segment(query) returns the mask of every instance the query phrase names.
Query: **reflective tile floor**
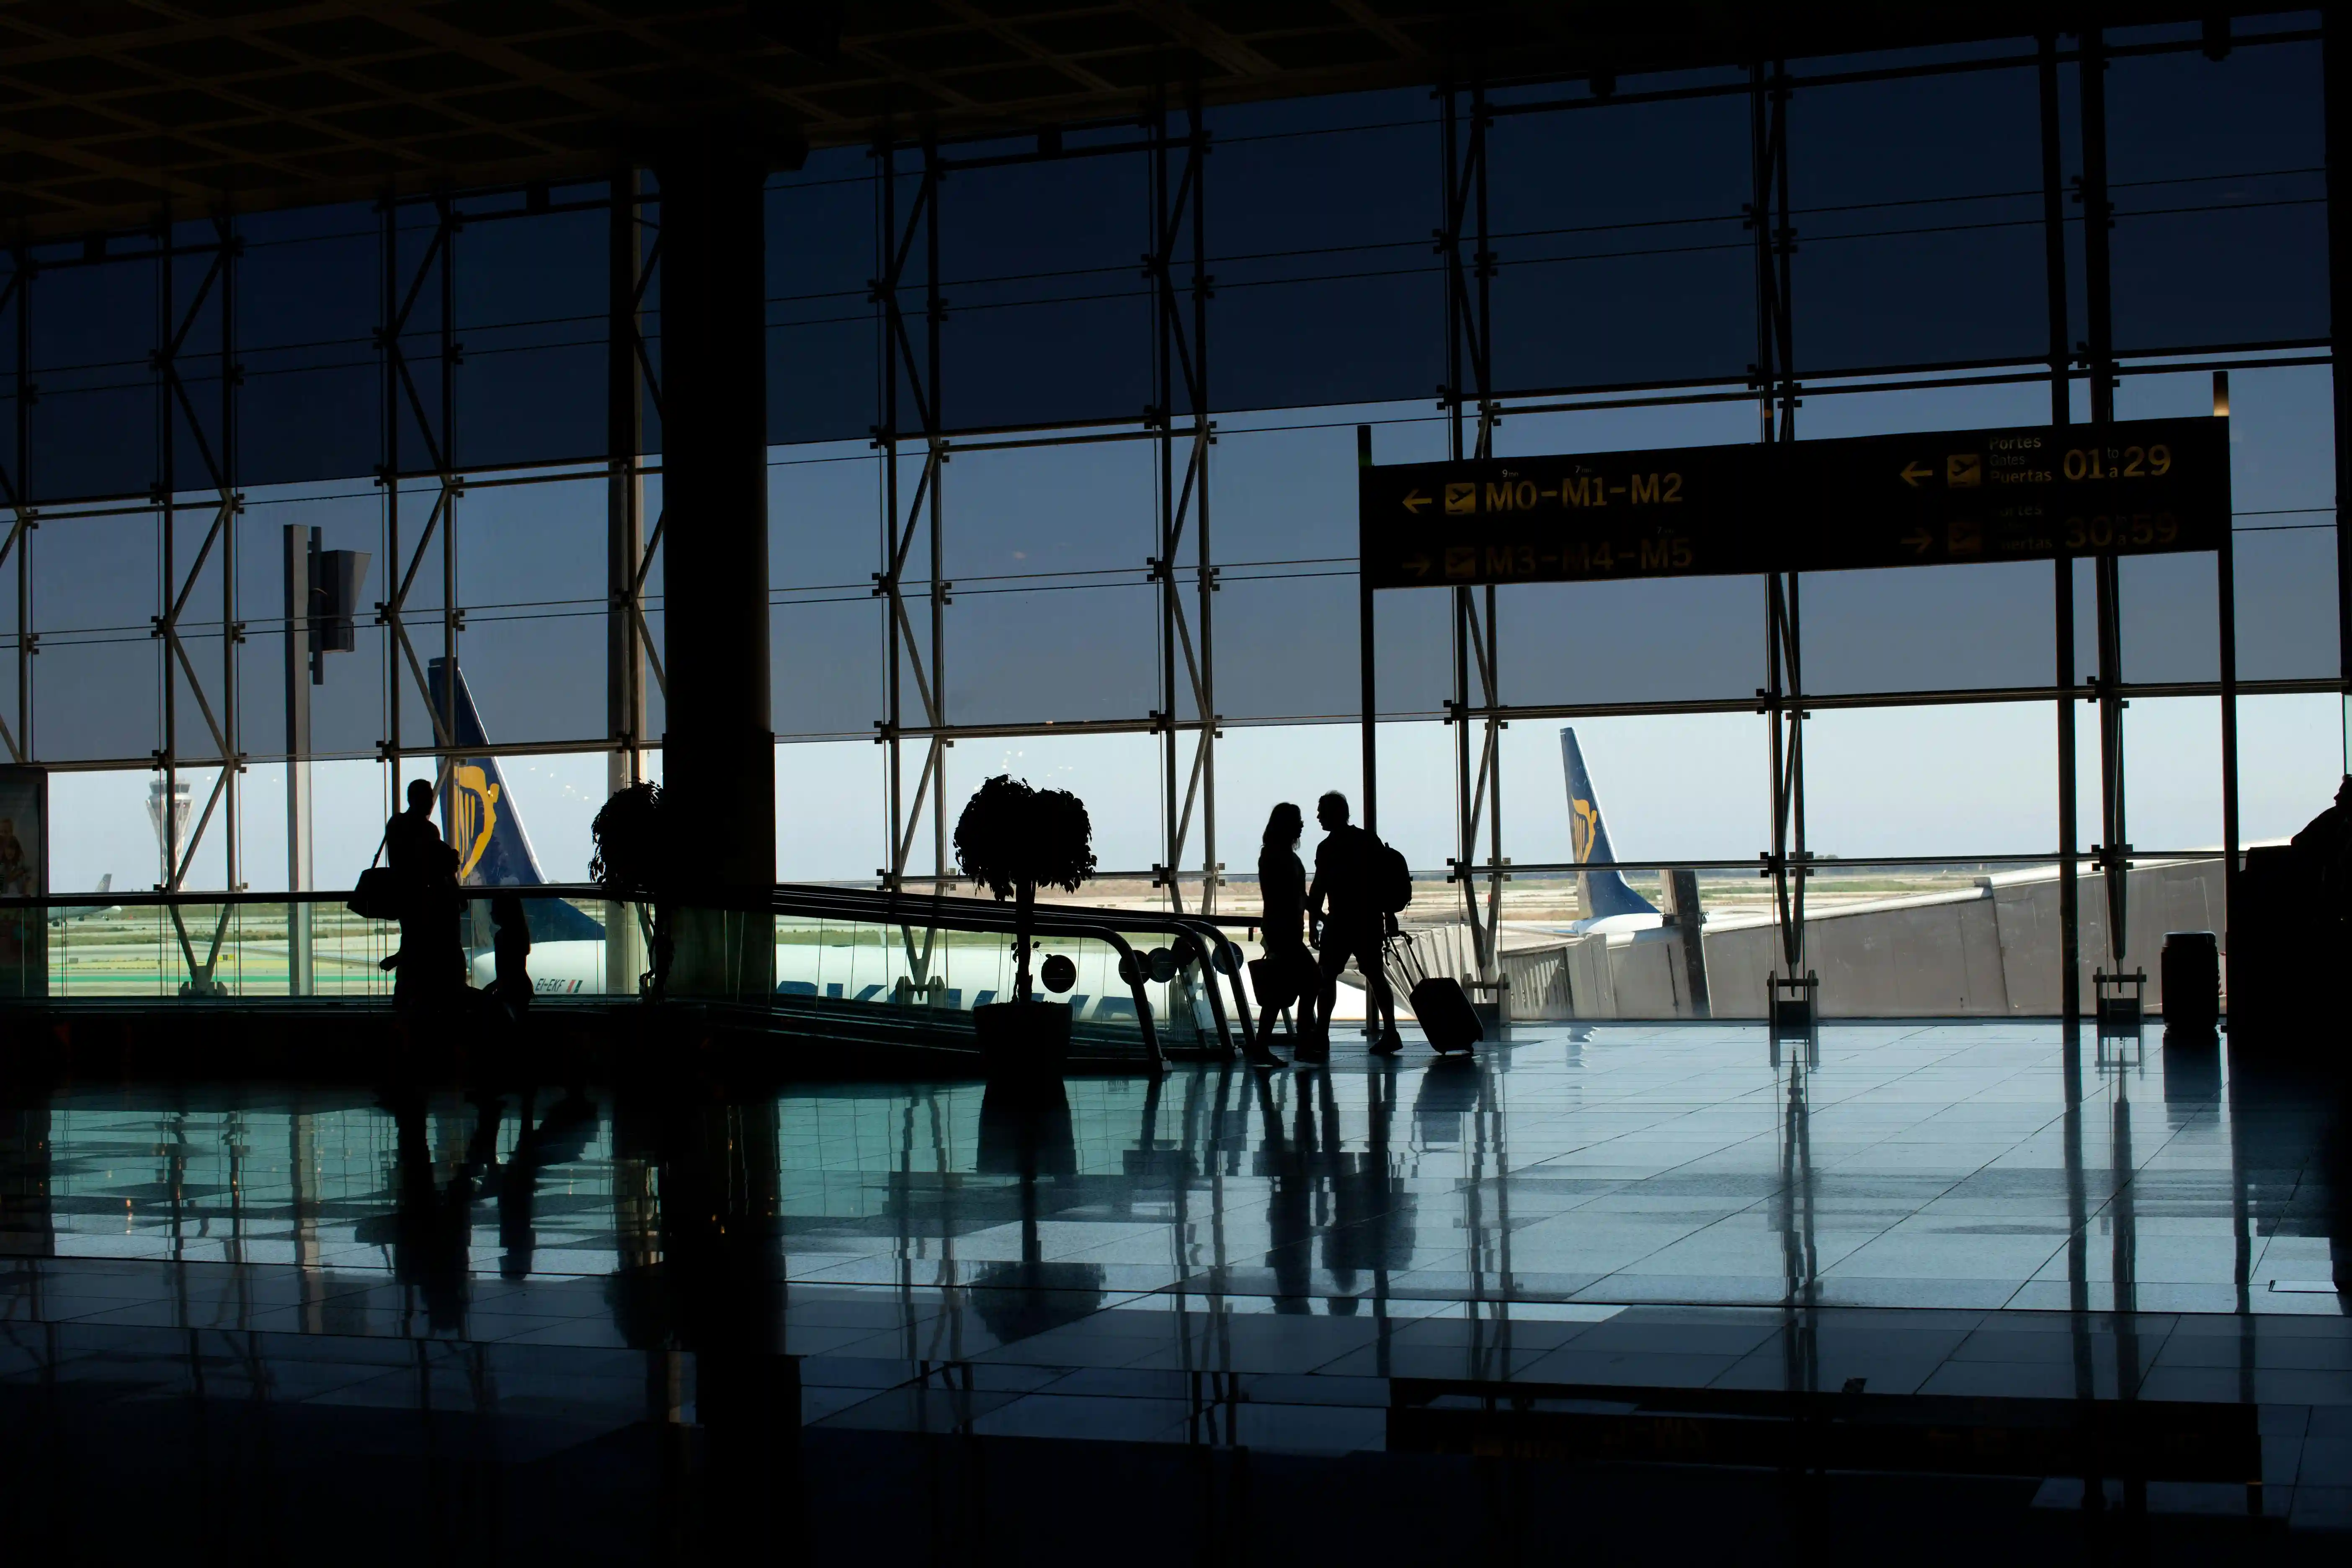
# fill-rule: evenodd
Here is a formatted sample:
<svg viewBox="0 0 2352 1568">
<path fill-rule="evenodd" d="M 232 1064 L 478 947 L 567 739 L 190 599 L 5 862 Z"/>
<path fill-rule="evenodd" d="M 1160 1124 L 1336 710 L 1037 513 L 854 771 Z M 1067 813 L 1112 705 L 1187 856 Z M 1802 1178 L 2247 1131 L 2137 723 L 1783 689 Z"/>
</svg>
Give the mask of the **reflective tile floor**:
<svg viewBox="0 0 2352 1568">
<path fill-rule="evenodd" d="M 1683 1390 L 1720 1414 L 1747 1397 L 2042 1402 L 2243 1421 L 2249 1453 L 2144 1480 L 2131 1499 L 2149 1514 L 2259 1513 L 2304 1531 L 2352 1526 L 2352 1320 L 2337 1089 L 2212 1047 L 2062 1040 L 2054 1025 L 1837 1027 L 1776 1066 L 1755 1027 L 1525 1027 L 1474 1062 L 1375 1064 L 1342 1045 L 1329 1070 L 1196 1068 L 1022 1092 L 978 1084 L 833 1084 L 750 1097 L 521 1089 L 72 1088 L 0 1100 L 0 1390 L 82 1386 L 121 1408 L 189 1397 L 332 1411 L 499 1416 L 506 1458 L 574 1453 L 652 1422 L 705 1426 L 744 1355 L 787 1357 L 804 1432 L 1087 1439 L 1304 1455 L 1366 1455 L 1433 1442 L 1422 1416 L 1512 1390 L 1549 1410 L 1633 1411 Z M 2043 1510 L 2096 1506 L 2103 1479 L 2053 1472 L 2022 1494 Z"/>
</svg>

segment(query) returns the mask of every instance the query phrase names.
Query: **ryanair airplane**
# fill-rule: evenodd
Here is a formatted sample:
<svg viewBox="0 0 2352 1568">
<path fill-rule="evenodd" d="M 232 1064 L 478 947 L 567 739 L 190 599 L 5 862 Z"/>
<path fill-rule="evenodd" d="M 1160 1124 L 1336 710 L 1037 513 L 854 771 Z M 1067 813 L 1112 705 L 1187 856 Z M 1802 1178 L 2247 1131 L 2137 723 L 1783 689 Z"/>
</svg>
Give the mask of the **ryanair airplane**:
<svg viewBox="0 0 2352 1568">
<path fill-rule="evenodd" d="M 1618 870 L 1592 870 L 1579 872 L 1586 917 L 1556 928 L 1571 933 L 1596 931 L 1612 934 L 1663 929 L 1664 921 L 1662 910 L 1633 890 Z M 1560 731 L 1574 860 L 1580 866 L 1612 866 L 1616 861 L 1594 788 L 1572 726 Z"/>
<path fill-rule="evenodd" d="M 460 884 L 487 893 L 499 888 L 544 886 L 546 880 L 523 826 L 519 807 L 493 754 L 461 668 L 456 672 L 455 741 L 473 752 L 456 758 L 440 792 L 438 809 L 446 841 L 458 852 Z M 534 991 L 545 994 L 600 991 L 606 931 L 602 923 L 563 899 L 541 898 L 522 900 L 533 942 Z M 469 956 L 475 985 L 488 986 L 495 973 L 487 909 L 477 902 Z M 427 666 L 428 687 L 436 712 L 450 713 L 447 660 L 434 658 Z M 586 973 L 583 963 L 593 950 L 594 974 Z M 551 962 L 542 975 L 540 958 L 542 948 Z"/>
</svg>

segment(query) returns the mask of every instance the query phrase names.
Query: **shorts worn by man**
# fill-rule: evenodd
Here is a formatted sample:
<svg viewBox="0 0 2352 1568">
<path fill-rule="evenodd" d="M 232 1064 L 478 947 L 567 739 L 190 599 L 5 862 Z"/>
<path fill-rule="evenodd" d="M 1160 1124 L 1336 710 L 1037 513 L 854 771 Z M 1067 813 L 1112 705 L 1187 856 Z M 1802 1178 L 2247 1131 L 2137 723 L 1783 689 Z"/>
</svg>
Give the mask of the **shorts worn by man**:
<svg viewBox="0 0 2352 1568">
<path fill-rule="evenodd" d="M 1375 1054 L 1392 1054 L 1402 1048 L 1394 1024 L 1395 1006 L 1381 958 L 1386 917 L 1374 902 L 1376 841 L 1371 834 L 1349 824 L 1349 806 L 1344 795 L 1331 791 L 1318 801 L 1318 819 L 1328 834 L 1316 851 L 1314 881 L 1307 900 L 1309 921 L 1320 930 L 1320 1016 L 1323 1021 L 1319 1054 L 1296 1053 L 1300 1059 L 1328 1060 L 1329 1022 L 1336 1001 L 1339 975 L 1352 957 L 1365 980 L 1371 1017 L 1386 1021 L 1372 1049 Z"/>
</svg>

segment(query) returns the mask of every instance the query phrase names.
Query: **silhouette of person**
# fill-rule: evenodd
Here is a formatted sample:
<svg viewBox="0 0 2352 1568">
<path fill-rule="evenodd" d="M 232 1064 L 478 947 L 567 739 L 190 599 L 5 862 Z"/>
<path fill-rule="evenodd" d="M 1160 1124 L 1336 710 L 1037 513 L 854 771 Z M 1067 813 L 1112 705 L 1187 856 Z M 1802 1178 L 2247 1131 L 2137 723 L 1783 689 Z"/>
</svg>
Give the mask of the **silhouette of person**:
<svg viewBox="0 0 2352 1568">
<path fill-rule="evenodd" d="M 1319 981 L 1305 939 L 1307 877 L 1295 849 L 1303 832 L 1303 816 L 1296 804 L 1284 801 L 1274 807 L 1264 832 L 1257 868 L 1263 903 L 1261 926 L 1265 962 L 1286 977 L 1292 994 L 1297 1037 L 1302 1044 L 1316 1037 Z M 1265 1068 L 1282 1065 L 1268 1047 L 1278 1005 L 1261 997 L 1259 1023 L 1250 1054 L 1253 1063 Z"/>
<path fill-rule="evenodd" d="M 1316 1043 L 1300 1047 L 1294 1059 L 1328 1062 L 1329 1024 L 1336 1007 L 1338 977 L 1352 956 L 1364 980 L 1373 1018 L 1383 1023 L 1371 1050 L 1376 1055 L 1393 1055 L 1402 1048 L 1394 1021 L 1394 1002 L 1381 957 L 1386 917 L 1374 904 L 1374 839 L 1370 834 L 1350 824 L 1349 804 L 1343 794 L 1333 790 L 1319 797 L 1318 818 L 1328 835 L 1317 847 L 1315 878 L 1306 903 L 1320 955 L 1319 1007 L 1321 1025 Z"/>
<path fill-rule="evenodd" d="M 491 917 L 496 929 L 493 945 L 495 966 L 494 992 L 498 1003 L 512 1024 L 520 1025 L 532 1002 L 533 984 L 528 971 L 528 957 L 533 944 L 520 897 L 511 890 L 500 890 L 491 900 Z"/>
<path fill-rule="evenodd" d="M 2290 844 L 2305 862 L 2305 875 L 2321 909 L 2337 922 L 2343 921 L 2343 899 L 2352 891 L 2352 774 L 2346 774 L 2332 805 L 2293 837 Z"/>
<path fill-rule="evenodd" d="M 445 1003 L 465 985 L 465 959 L 458 927 L 463 904 L 457 883 L 457 857 L 430 819 L 435 795 L 431 783 L 417 778 L 406 787 L 407 808 L 387 822 L 384 837 L 385 857 L 399 889 L 401 947 L 379 966 L 395 973 L 395 1005 L 411 1011 Z"/>
</svg>

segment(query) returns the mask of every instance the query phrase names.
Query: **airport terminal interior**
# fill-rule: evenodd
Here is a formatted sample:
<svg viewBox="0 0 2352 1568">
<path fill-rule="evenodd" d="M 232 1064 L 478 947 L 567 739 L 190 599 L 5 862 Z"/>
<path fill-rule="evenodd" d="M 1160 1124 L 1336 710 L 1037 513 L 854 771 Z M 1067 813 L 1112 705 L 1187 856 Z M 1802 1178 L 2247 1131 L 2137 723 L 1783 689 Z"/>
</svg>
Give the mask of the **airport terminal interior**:
<svg viewBox="0 0 2352 1568">
<path fill-rule="evenodd" d="M 722 1552 L 900 1563 L 1552 1560 L 1580 1552 L 1939 1562 L 2337 1561 L 2352 1526 L 2352 1070 L 2337 992 L 2352 947 L 2352 576 L 2335 493 L 2352 425 L 2330 322 L 2351 300 L 2352 19 L 2234 5 L 1633 7 L 1531 0 L 0 0 L 0 1553 L 27 1563 L 248 1560 L 690 1562 Z"/>
</svg>

